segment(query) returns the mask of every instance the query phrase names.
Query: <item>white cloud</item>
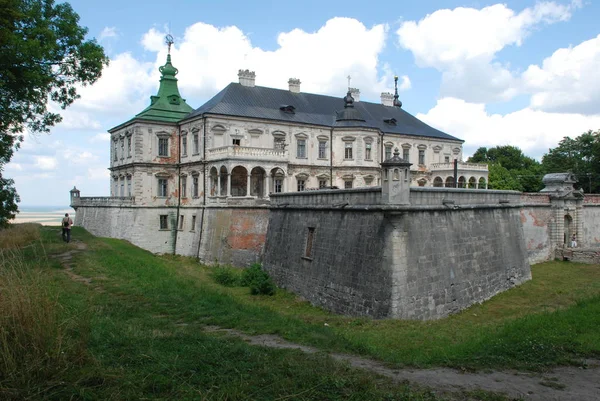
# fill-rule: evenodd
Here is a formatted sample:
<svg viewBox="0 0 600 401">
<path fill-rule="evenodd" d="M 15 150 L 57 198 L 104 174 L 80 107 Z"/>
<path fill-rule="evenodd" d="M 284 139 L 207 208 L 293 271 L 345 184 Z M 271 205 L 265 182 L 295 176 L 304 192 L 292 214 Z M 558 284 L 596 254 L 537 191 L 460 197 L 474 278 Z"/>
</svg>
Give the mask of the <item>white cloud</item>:
<svg viewBox="0 0 600 401">
<path fill-rule="evenodd" d="M 598 113 L 600 109 L 600 35 L 584 42 L 574 47 L 559 49 L 543 61 L 542 66 L 532 65 L 525 71 L 522 77 L 525 89 L 532 94 L 531 107 L 542 110 L 551 111 L 565 111 L 569 112 L 578 111 L 588 114 Z"/>
<path fill-rule="evenodd" d="M 43 156 L 35 156 L 35 167 L 42 170 L 54 170 L 56 169 L 58 165 L 57 161 L 55 157 Z"/>
<path fill-rule="evenodd" d="M 247 35 L 235 26 L 217 27 L 200 22 L 187 28 L 183 38 L 177 41 L 171 51 L 174 65 L 179 69 L 180 88 L 184 97 L 211 96 L 231 82 L 236 82 L 238 69 L 248 69 L 256 71 L 256 85 L 287 89 L 287 79 L 294 77 L 302 80 L 301 91 L 314 92 L 343 96 L 347 86 L 346 76 L 352 75 L 352 86 L 360 89 L 363 95 L 378 97 L 380 92 L 392 88 L 391 76 L 382 78 L 378 77 L 378 57 L 384 46 L 387 29 L 387 25 L 376 25 L 369 29 L 357 20 L 348 18 L 332 18 L 316 32 L 307 32 L 297 29 L 279 34 L 277 38 L 278 48 L 273 51 L 266 51 L 253 45 Z M 162 33 L 153 28 L 145 34 L 142 43 L 147 50 L 159 51 L 156 67 L 164 63 L 166 52 Z"/>
<path fill-rule="evenodd" d="M 411 89 L 412 85 L 410 80 L 408 76 L 404 75 L 403 74 L 401 83 L 399 86 L 399 90 L 401 91 L 405 91 Z"/>
<path fill-rule="evenodd" d="M 488 113 L 484 104 L 467 103 L 463 100 L 454 98 L 443 98 L 426 114 L 417 114 L 418 118 L 431 125 L 458 138 L 465 140 L 465 155 L 471 154 L 480 146 L 491 147 L 510 144 L 518 147 L 527 155 L 538 159 L 551 148 L 556 147 L 559 141 L 565 136 L 576 137 L 590 129 L 600 129 L 600 114 L 589 116 L 580 114 L 556 113 L 549 113 L 528 108 L 504 115 Z"/>
<path fill-rule="evenodd" d="M 101 41 L 110 38 L 117 38 L 118 36 L 117 30 L 116 27 L 104 27 L 104 28 L 100 34 L 98 40 Z"/>
<path fill-rule="evenodd" d="M 110 134 L 107 132 L 102 132 L 95 135 L 89 139 L 89 142 L 93 143 L 104 142 L 109 142 L 110 138 Z"/>
<path fill-rule="evenodd" d="M 469 101 L 507 100 L 517 93 L 513 88 L 516 83 L 509 67 L 494 60 L 496 54 L 505 47 L 511 45 L 520 46 L 531 31 L 541 24 L 550 24 L 570 19 L 572 10 L 579 4 L 562 5 L 551 2 L 540 2 L 531 8 L 527 8 L 518 13 L 510 9 L 504 4 L 498 4 L 480 9 L 459 7 L 452 10 L 446 9 L 436 11 L 417 22 L 413 21 L 403 22 L 397 32 L 400 45 L 413 53 L 417 65 L 424 67 L 432 67 L 443 72 L 442 95 L 459 97 Z"/>
<path fill-rule="evenodd" d="M 86 178 L 90 180 L 104 180 L 108 181 L 110 174 L 109 170 L 105 167 L 95 167 L 93 168 L 88 168 Z M 80 182 L 84 180 L 79 181 Z"/>
</svg>

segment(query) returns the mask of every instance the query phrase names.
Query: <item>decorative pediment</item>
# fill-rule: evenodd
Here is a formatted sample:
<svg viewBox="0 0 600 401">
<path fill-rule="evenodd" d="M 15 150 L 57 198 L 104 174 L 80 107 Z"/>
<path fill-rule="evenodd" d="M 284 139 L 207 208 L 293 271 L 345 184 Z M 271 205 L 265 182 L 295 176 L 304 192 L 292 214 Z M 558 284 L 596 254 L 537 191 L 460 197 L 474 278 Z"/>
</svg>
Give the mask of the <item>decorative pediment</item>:
<svg viewBox="0 0 600 401">
<path fill-rule="evenodd" d="M 299 139 L 308 139 L 308 135 L 304 133 L 297 133 L 299 134 L 295 134 L 295 137 Z"/>
<path fill-rule="evenodd" d="M 307 180 L 309 178 L 309 174 L 307 173 L 301 172 L 303 173 L 300 173 L 296 174 L 296 178 L 302 180 Z"/>
<path fill-rule="evenodd" d="M 157 137 L 162 138 L 167 138 L 171 136 L 172 135 L 168 132 L 164 131 L 159 131 L 155 133 Z"/>
<path fill-rule="evenodd" d="M 427 145 L 423 144 L 420 144 L 416 147 L 420 150 L 425 150 L 427 149 Z"/>
<path fill-rule="evenodd" d="M 216 135 L 220 135 L 225 133 L 227 130 L 223 125 L 217 124 L 211 128 L 211 132 Z"/>
<path fill-rule="evenodd" d="M 285 132 L 281 131 L 276 131 L 272 132 L 272 135 L 277 138 L 285 138 L 287 136 Z"/>
<path fill-rule="evenodd" d="M 331 177 L 327 174 L 321 174 L 316 176 L 319 180 L 327 180 Z"/>
<path fill-rule="evenodd" d="M 400 146 L 404 149 L 409 149 L 413 146 L 412 145 L 408 143 L 405 143 Z"/>
<path fill-rule="evenodd" d="M 363 139 L 365 143 L 373 143 L 374 139 L 371 137 L 366 137 Z"/>
<path fill-rule="evenodd" d="M 353 174 L 345 174 L 347 175 L 343 175 L 342 178 L 345 181 L 355 180 L 353 179 L 355 178 Z"/>
<path fill-rule="evenodd" d="M 341 141 L 347 142 L 351 142 L 356 140 L 356 137 L 352 136 L 347 136 L 340 138 L 343 140 Z"/>
<path fill-rule="evenodd" d="M 454 149 L 453 147 L 453 153 L 456 155 L 460 153 L 461 149 L 459 147 L 455 147 Z"/>
<path fill-rule="evenodd" d="M 433 149 L 434 153 L 439 153 L 443 148 L 443 147 L 439 145 L 434 145 L 432 149 Z"/>
<path fill-rule="evenodd" d="M 325 135 L 318 135 L 317 138 L 319 141 L 328 141 L 329 139 L 329 137 Z"/>
<path fill-rule="evenodd" d="M 165 171 L 162 171 L 155 173 L 155 177 L 160 178 L 170 178 L 171 176 L 171 174 Z"/>
<path fill-rule="evenodd" d="M 252 129 L 248 130 L 248 133 L 253 136 L 258 136 L 263 134 L 263 131 L 259 129 Z"/>
<path fill-rule="evenodd" d="M 385 142 L 384 145 L 386 147 L 392 147 L 392 148 L 394 147 L 394 143 L 387 141 L 389 142 Z"/>
</svg>

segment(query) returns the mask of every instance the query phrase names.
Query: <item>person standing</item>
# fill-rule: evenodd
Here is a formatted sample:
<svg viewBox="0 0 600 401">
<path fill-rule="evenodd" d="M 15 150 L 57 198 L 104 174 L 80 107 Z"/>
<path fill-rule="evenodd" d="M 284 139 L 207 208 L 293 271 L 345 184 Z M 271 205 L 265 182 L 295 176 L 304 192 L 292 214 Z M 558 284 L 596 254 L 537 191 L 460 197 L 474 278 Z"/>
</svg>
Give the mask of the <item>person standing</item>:
<svg viewBox="0 0 600 401">
<path fill-rule="evenodd" d="M 73 222 L 68 213 L 66 213 L 64 218 L 62 220 L 62 235 L 63 241 L 69 243 L 71 238 L 71 228 L 73 224 Z"/>
<path fill-rule="evenodd" d="M 576 248 L 577 246 L 576 236 L 577 235 L 573 234 L 571 240 L 571 246 L 572 248 Z"/>
</svg>

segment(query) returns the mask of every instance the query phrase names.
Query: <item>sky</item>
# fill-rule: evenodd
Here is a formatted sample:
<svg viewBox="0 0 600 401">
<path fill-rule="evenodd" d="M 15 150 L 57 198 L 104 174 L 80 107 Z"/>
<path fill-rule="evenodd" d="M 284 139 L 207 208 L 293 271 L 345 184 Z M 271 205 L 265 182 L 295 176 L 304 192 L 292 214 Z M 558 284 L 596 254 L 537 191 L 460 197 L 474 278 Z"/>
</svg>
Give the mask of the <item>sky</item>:
<svg viewBox="0 0 600 401">
<path fill-rule="evenodd" d="M 600 27 L 597 23 L 600 3 L 583 0 L 529 1 L 396 1 L 304 1 L 294 3 L 279 1 L 176 1 L 106 0 L 102 1 L 74 0 L 69 2 L 80 16 L 80 22 L 104 48 L 111 61 L 96 84 L 79 89 L 82 98 L 62 113 L 64 119 L 47 134 L 28 136 L 5 170 L 5 176 L 14 179 L 23 207 L 55 205 L 67 206 L 73 185 L 81 190 L 81 196 L 109 196 L 109 129 L 142 112 L 158 89 L 159 67 L 165 63 L 167 48 L 163 37 L 170 32 L 176 40 L 171 51 L 173 64 L 179 69 L 179 91 L 193 108 L 198 108 L 229 83 L 236 82 L 238 69 L 255 70 L 257 85 L 286 89 L 289 77 L 300 78 L 302 91 L 344 97 L 351 76 L 351 86 L 361 90 L 361 101 L 380 102 L 380 92 L 393 92 L 393 76 L 399 75 L 400 99 L 405 110 L 432 126 L 464 140 L 463 151 L 465 159 L 478 148 L 513 144 L 526 154 L 539 160 L 565 136 L 576 137 L 585 131 L 600 129 Z"/>
</svg>

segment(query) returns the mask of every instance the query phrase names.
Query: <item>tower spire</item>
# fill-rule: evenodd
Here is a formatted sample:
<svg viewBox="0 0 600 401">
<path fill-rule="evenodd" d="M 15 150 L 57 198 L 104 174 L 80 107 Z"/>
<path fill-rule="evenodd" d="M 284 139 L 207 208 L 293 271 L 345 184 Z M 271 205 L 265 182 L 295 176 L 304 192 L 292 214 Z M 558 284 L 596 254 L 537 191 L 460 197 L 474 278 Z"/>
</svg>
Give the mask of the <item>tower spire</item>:
<svg viewBox="0 0 600 401">
<path fill-rule="evenodd" d="M 395 86 L 395 92 L 394 97 L 393 106 L 402 108 L 402 103 L 399 99 L 398 90 L 398 75 L 394 76 Z"/>
</svg>

